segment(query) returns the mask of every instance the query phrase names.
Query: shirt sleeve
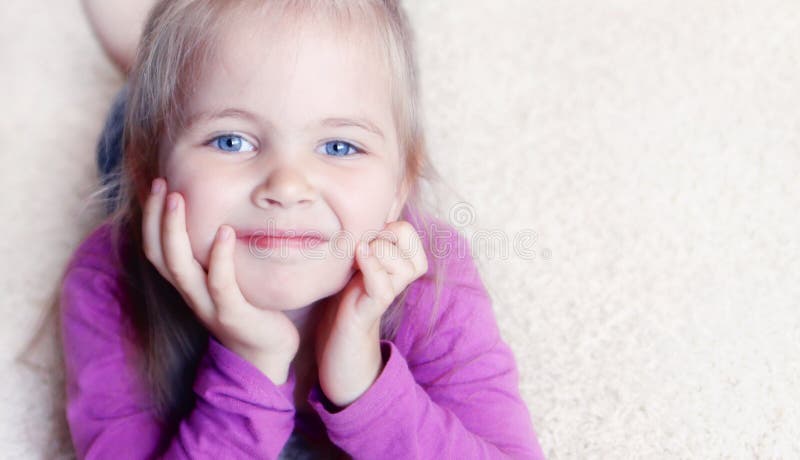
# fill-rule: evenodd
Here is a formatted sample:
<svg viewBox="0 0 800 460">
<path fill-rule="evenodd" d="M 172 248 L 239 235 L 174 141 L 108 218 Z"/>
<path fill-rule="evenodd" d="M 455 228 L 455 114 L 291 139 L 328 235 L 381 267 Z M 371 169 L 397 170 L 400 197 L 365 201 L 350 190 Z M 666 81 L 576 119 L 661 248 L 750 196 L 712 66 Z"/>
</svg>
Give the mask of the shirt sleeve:
<svg viewBox="0 0 800 460">
<path fill-rule="evenodd" d="M 207 351 L 200 362 L 193 388 L 196 398 L 196 406 L 180 423 L 177 433 L 166 441 L 163 429 L 155 415 L 151 401 L 144 389 L 143 379 L 131 364 L 130 351 L 136 348 L 122 318 L 117 285 L 110 275 L 94 268 L 72 267 L 66 274 L 61 287 L 61 328 L 65 367 L 67 420 L 78 459 L 135 458 L 195 459 L 206 458 L 277 458 L 294 428 L 294 372 L 290 373 L 288 381 L 279 387 L 254 366 L 223 346 L 211 335 Z"/>
<path fill-rule="evenodd" d="M 338 411 L 330 405 L 318 385 L 313 388 L 309 396 L 309 401 L 325 423 L 332 441 L 355 458 L 390 458 L 427 459 L 450 458 L 490 459 L 507 458 L 544 459 L 543 454 L 535 435 L 527 408 L 518 391 L 518 373 L 512 352 L 500 336 L 488 294 L 482 284 L 470 259 L 462 282 L 450 291 L 449 299 L 437 318 L 431 338 L 426 339 L 422 333 L 416 336 L 406 359 L 394 342 L 383 340 L 381 344 L 385 365 L 375 382 L 358 400 Z M 425 330 L 425 313 L 414 318 L 421 323 L 418 329 Z"/>
</svg>

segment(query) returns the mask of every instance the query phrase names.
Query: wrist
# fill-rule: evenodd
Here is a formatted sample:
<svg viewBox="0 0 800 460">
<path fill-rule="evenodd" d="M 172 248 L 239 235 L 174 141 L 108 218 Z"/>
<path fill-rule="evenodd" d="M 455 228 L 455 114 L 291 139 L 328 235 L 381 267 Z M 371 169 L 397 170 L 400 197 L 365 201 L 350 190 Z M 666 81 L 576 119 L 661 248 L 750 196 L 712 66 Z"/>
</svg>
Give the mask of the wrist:
<svg viewBox="0 0 800 460">
<path fill-rule="evenodd" d="M 231 349 L 238 355 L 250 363 L 264 374 L 276 385 L 282 385 L 287 381 L 290 367 L 293 356 L 285 353 L 270 353 L 256 352 L 244 350 Z"/>
<path fill-rule="evenodd" d="M 283 385 L 288 380 L 290 365 L 291 367 L 291 358 L 287 359 L 283 357 L 272 357 L 269 356 L 256 358 L 251 362 L 276 385 Z"/>
<path fill-rule="evenodd" d="M 322 380 L 323 391 L 331 403 L 341 410 L 354 402 L 370 389 L 382 372 L 384 365 L 380 342 L 376 341 L 364 347 L 360 359 L 354 360 L 341 366 L 348 370 L 346 374 L 338 373 L 340 379 L 336 385 L 323 385 Z"/>
</svg>

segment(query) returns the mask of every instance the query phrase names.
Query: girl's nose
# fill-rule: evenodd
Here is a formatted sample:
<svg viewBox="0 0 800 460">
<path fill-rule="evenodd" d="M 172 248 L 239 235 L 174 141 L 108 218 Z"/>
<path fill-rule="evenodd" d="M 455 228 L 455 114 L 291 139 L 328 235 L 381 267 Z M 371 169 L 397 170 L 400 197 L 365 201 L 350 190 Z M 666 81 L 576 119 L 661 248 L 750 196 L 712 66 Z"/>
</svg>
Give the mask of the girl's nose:
<svg viewBox="0 0 800 460">
<path fill-rule="evenodd" d="M 266 178 L 254 191 L 253 200 L 256 205 L 265 209 L 277 207 L 288 208 L 303 205 L 309 205 L 315 201 L 317 193 L 304 174 L 295 168 L 279 166 L 270 173 Z"/>
</svg>

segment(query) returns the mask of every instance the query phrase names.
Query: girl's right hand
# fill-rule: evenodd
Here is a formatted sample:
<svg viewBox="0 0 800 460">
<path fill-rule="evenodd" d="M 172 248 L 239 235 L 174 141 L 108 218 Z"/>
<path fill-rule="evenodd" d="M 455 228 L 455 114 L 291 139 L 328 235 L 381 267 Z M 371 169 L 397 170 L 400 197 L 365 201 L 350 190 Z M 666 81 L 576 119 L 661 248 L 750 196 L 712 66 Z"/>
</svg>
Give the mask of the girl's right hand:
<svg viewBox="0 0 800 460">
<path fill-rule="evenodd" d="M 167 193 L 167 184 L 163 178 L 156 178 L 143 211 L 143 238 L 145 255 L 163 277 L 174 286 L 207 329 L 227 348 L 253 364 L 263 372 L 276 384 L 283 384 L 288 377 L 289 365 L 297 352 L 299 344 L 299 334 L 297 328 L 283 312 L 258 309 L 245 300 L 236 282 L 233 259 L 236 238 L 231 227 L 223 224 L 219 229 L 210 252 L 208 274 L 192 253 L 185 220 L 185 202 L 179 193 Z"/>
</svg>

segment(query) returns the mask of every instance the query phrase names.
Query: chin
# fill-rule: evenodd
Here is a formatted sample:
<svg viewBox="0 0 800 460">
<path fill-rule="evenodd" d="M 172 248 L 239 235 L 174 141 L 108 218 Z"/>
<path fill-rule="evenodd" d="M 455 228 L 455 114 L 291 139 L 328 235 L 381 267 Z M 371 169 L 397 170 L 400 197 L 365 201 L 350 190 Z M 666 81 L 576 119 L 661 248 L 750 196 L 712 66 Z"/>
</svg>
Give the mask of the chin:
<svg viewBox="0 0 800 460">
<path fill-rule="evenodd" d="M 347 283 L 354 272 L 352 259 L 338 259 L 329 257 L 322 260 L 286 263 L 269 259 L 256 259 L 244 248 L 238 248 L 234 259 L 236 281 L 245 300 L 256 308 L 264 310 L 286 311 L 299 310 L 327 297 L 338 293 Z"/>
<path fill-rule="evenodd" d="M 324 284 L 319 281 L 312 281 L 301 279 L 294 279 L 292 283 L 287 280 L 274 280 L 266 283 L 262 280 L 248 279 L 241 280 L 240 288 L 245 299 L 253 306 L 263 310 L 286 311 L 298 310 L 313 304 L 318 301 L 337 293 L 349 282 L 350 276 L 343 276 L 335 278 L 328 278 Z"/>
<path fill-rule="evenodd" d="M 261 288 L 258 293 L 245 292 L 244 288 L 242 293 L 244 297 L 248 302 L 255 307 L 262 310 L 285 311 L 289 311 L 301 309 L 319 300 L 318 296 L 308 292 L 293 294 L 285 289 L 274 291 Z"/>
</svg>

